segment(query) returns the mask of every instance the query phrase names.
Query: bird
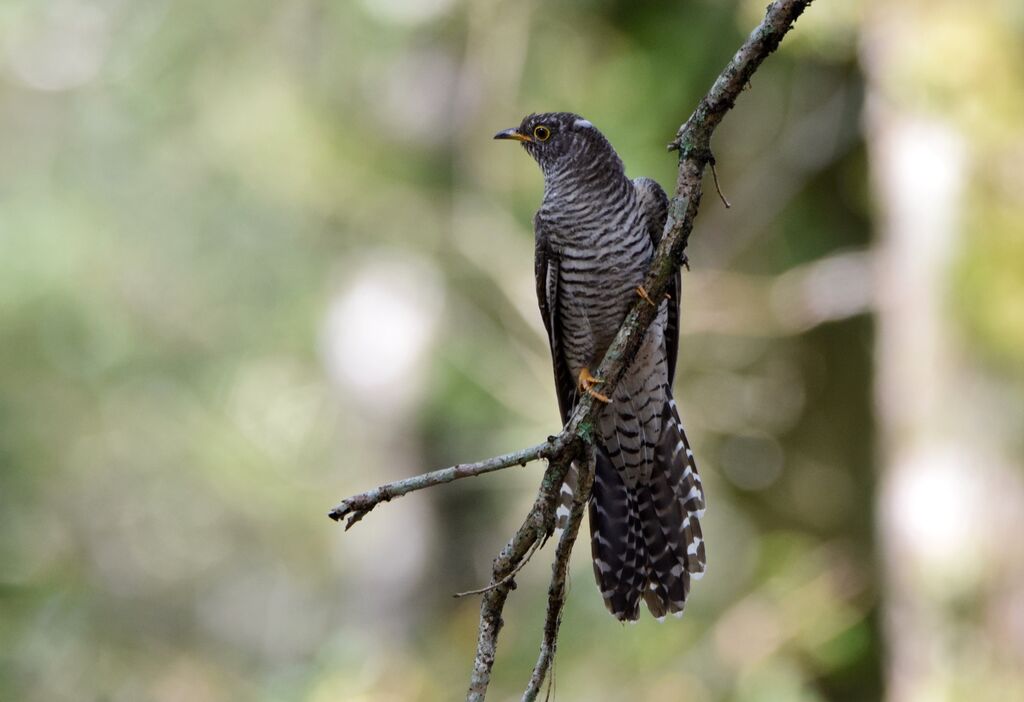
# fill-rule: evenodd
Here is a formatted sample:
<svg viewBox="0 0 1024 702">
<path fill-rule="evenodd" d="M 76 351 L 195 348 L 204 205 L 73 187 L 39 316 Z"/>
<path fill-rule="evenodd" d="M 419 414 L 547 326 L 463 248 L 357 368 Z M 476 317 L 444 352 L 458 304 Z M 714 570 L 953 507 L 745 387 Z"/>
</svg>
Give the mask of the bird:
<svg viewBox="0 0 1024 702">
<path fill-rule="evenodd" d="M 498 132 L 493 138 L 517 141 L 539 165 L 545 179 L 542 202 L 534 218 L 536 291 L 552 357 L 557 399 L 564 426 L 584 393 L 604 404 L 595 431 L 595 474 L 588 508 L 594 576 L 606 607 L 619 621 L 638 621 L 641 599 L 659 622 L 669 613 L 682 616 L 692 582 L 705 574 L 706 558 L 700 519 L 705 509 L 704 489 L 672 393 L 678 347 L 680 274 L 677 270 L 664 300 L 653 301 L 642 284 L 668 218 L 668 198 L 656 180 L 642 177 L 629 180 L 620 158 L 606 137 L 589 121 L 571 112 L 528 114 L 518 126 Z M 638 295 L 659 308 L 635 358 L 612 393 L 601 393 L 603 379 L 593 375 Z M 573 465 L 561 489 L 557 525 L 564 526 L 577 484 L 579 465 Z"/>
</svg>

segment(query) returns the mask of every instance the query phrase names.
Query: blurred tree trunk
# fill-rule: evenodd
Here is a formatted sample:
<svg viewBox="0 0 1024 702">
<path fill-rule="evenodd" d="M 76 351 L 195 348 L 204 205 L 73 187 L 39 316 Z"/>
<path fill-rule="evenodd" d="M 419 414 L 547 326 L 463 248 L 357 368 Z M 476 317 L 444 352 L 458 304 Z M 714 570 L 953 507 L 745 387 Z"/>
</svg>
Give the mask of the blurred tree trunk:
<svg viewBox="0 0 1024 702">
<path fill-rule="evenodd" d="M 866 133 L 878 222 L 876 393 L 881 443 L 877 526 L 884 572 L 883 593 L 888 699 L 892 702 L 940 702 L 944 700 L 1024 699 L 1024 548 L 1018 541 L 1024 532 L 1024 491 L 1012 451 L 1013 439 L 998 419 L 1007 398 L 966 349 L 951 308 L 956 258 L 965 244 L 974 137 L 952 114 L 955 98 L 946 106 L 928 90 L 945 79 L 955 55 L 942 62 L 922 59 L 922 47 L 948 45 L 950 22 L 956 22 L 948 3 L 875 2 L 864 27 L 862 57 L 868 85 Z"/>
</svg>

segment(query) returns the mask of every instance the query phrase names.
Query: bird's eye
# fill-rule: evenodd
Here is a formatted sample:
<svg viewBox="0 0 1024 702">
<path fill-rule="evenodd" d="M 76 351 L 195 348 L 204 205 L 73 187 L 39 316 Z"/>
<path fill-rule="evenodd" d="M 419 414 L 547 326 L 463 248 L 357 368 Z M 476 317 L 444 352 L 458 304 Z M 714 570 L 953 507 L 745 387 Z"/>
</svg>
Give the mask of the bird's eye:
<svg viewBox="0 0 1024 702">
<path fill-rule="evenodd" d="M 551 134 L 551 130 L 547 126 L 541 125 L 537 125 L 533 130 L 533 135 L 536 140 L 541 142 L 545 142 L 550 138 Z"/>
</svg>

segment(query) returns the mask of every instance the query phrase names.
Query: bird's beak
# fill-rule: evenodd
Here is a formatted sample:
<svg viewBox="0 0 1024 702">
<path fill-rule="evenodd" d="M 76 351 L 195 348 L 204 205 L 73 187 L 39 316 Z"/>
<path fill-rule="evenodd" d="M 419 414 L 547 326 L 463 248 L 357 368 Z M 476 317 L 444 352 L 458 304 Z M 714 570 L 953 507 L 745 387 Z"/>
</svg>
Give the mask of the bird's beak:
<svg viewBox="0 0 1024 702">
<path fill-rule="evenodd" d="M 494 137 L 494 139 L 507 139 L 516 140 L 522 142 L 532 142 L 532 139 L 528 136 L 519 132 L 517 128 L 510 128 L 497 133 Z"/>
</svg>

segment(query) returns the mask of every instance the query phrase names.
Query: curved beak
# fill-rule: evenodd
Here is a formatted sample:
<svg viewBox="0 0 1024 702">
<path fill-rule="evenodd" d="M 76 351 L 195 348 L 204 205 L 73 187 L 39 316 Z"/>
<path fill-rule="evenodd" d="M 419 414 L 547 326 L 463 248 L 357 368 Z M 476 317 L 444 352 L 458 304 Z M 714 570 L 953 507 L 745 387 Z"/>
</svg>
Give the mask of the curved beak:
<svg viewBox="0 0 1024 702">
<path fill-rule="evenodd" d="M 522 142 L 532 142 L 532 139 L 528 136 L 519 132 L 517 128 L 510 128 L 497 133 L 494 137 L 494 139 L 507 139 L 516 140 Z"/>
</svg>

